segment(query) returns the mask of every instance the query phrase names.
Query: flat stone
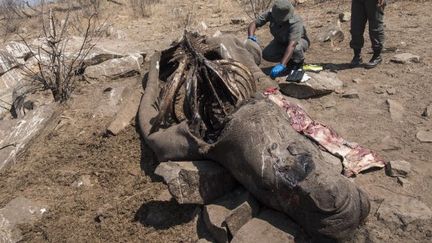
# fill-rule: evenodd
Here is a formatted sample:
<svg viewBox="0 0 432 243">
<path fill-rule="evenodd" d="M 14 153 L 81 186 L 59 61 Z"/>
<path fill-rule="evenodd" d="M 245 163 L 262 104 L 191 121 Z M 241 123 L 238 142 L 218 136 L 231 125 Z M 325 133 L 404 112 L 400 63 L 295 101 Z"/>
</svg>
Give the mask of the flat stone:
<svg viewBox="0 0 432 243">
<path fill-rule="evenodd" d="M 49 104 L 38 107 L 38 108 L 27 113 L 25 117 L 21 119 L 4 120 L 0 120 L 0 148 L 4 148 L 0 150 L 0 171 L 11 162 L 15 161 L 16 157 L 26 149 L 28 144 L 33 138 L 39 134 L 42 129 L 44 129 L 47 123 L 53 115 L 56 109 L 56 104 Z"/>
<path fill-rule="evenodd" d="M 235 236 L 239 229 L 255 216 L 256 216 L 260 208 L 259 204 L 256 200 L 250 193 L 245 191 L 241 194 L 237 200 L 239 202 L 241 202 L 237 207 L 233 209 L 225 219 L 224 225 L 226 225 L 231 236 Z"/>
<path fill-rule="evenodd" d="M 364 81 L 360 78 L 354 78 L 353 81 L 354 83 L 359 84 L 360 83 Z"/>
<path fill-rule="evenodd" d="M 387 103 L 391 118 L 395 121 L 401 121 L 403 118 L 404 113 L 404 109 L 402 105 L 396 101 L 389 99 L 387 99 L 386 103 Z"/>
<path fill-rule="evenodd" d="M 8 71 L 18 66 L 19 64 L 15 57 L 13 56 L 8 52 L 4 50 L 0 50 L 0 76 L 7 72 Z"/>
<path fill-rule="evenodd" d="M 31 56 L 33 52 L 32 51 L 29 47 L 22 43 L 14 41 L 10 41 L 5 47 L 5 50 L 10 54 L 17 59 L 23 59 L 23 61 Z"/>
<path fill-rule="evenodd" d="M 157 167 L 155 173 L 164 178 L 164 180 L 168 186 L 170 192 L 179 204 L 206 204 L 224 195 L 232 190 L 236 186 L 236 182 L 228 171 L 217 163 L 210 161 L 186 161 L 184 162 L 163 162 Z"/>
<path fill-rule="evenodd" d="M 398 225 L 402 225 L 406 226 L 411 223 L 417 221 L 426 221 L 432 219 L 432 211 L 422 202 L 414 198 L 398 195 L 397 196 L 390 198 L 384 200 L 377 212 L 377 217 L 378 219 L 388 223 L 394 223 Z"/>
<path fill-rule="evenodd" d="M 419 141 L 421 142 L 428 143 L 432 143 L 432 131 L 428 130 L 422 130 L 424 131 L 419 131 L 416 136 Z"/>
<path fill-rule="evenodd" d="M 395 88 L 388 88 L 386 91 L 388 95 L 395 95 L 397 91 Z"/>
<path fill-rule="evenodd" d="M 121 104 L 118 112 L 113 120 L 109 125 L 107 129 L 108 132 L 114 135 L 116 135 L 127 127 L 130 123 L 135 117 L 138 111 L 139 106 L 142 95 L 142 88 L 138 87 L 140 86 L 136 84 L 125 88 L 122 93 Z"/>
<path fill-rule="evenodd" d="M 392 62 L 397 63 L 403 64 L 410 63 L 419 63 L 420 61 L 420 56 L 411 54 L 412 53 L 402 53 L 394 56 L 391 60 Z"/>
<path fill-rule="evenodd" d="M 262 58 L 262 53 L 261 48 L 258 43 L 255 42 L 251 40 L 247 39 L 244 43 L 245 48 L 251 53 L 254 58 L 256 64 L 259 65 L 261 64 Z"/>
<path fill-rule="evenodd" d="M 89 175 L 82 175 L 76 180 L 72 183 L 72 186 L 75 187 L 79 188 L 82 187 L 89 187 L 93 186 L 92 182 L 91 181 L 91 176 Z"/>
<path fill-rule="evenodd" d="M 424 110 L 422 114 L 423 117 L 431 117 L 432 115 L 432 104 L 431 104 L 427 106 Z"/>
<path fill-rule="evenodd" d="M 332 25 L 327 27 L 318 35 L 318 40 L 321 42 L 325 42 L 329 41 L 334 42 L 342 42 L 344 39 L 344 34 L 340 26 L 336 25 Z"/>
<path fill-rule="evenodd" d="M 266 210 L 261 212 L 258 217 L 251 220 L 240 229 L 234 237 L 231 243 L 260 243 L 264 242 L 281 243 L 291 242 L 294 243 L 299 231 L 298 226 L 295 225 L 288 217 L 281 213 L 271 210 Z"/>
<path fill-rule="evenodd" d="M 3 108 L 0 108 L 0 116 L 1 118 L 4 114 L 8 113 L 11 108 L 11 104 L 13 103 L 13 94 L 14 90 L 25 85 L 25 84 L 28 79 L 23 73 L 20 69 L 16 68 L 11 70 L 10 70 L 0 76 L 0 106 Z"/>
<path fill-rule="evenodd" d="M 354 90 L 350 90 L 346 92 L 342 95 L 343 98 L 354 99 L 359 99 L 360 97 L 358 91 Z"/>
<path fill-rule="evenodd" d="M 142 55 L 138 54 L 134 54 L 125 57 L 113 59 L 103 62 L 97 65 L 87 67 L 84 74 L 87 79 L 94 80 L 115 80 L 121 78 L 130 77 L 136 75 L 140 73 L 141 66 L 144 60 Z"/>
<path fill-rule="evenodd" d="M 337 102 L 333 99 L 330 99 L 330 100 L 323 102 L 323 107 L 327 109 L 330 108 L 336 107 L 337 106 Z"/>
<path fill-rule="evenodd" d="M 397 182 L 403 187 L 407 187 L 411 185 L 411 183 L 406 179 L 401 177 L 397 177 Z"/>
<path fill-rule="evenodd" d="M 8 203 L 4 208 L 0 209 L 0 242 L 19 242 L 22 238 L 20 230 L 17 227 L 17 225 L 25 223 L 33 223 L 41 218 L 42 216 L 48 209 L 41 204 L 34 202 L 30 200 L 23 197 L 17 197 Z"/>
<path fill-rule="evenodd" d="M 339 18 L 341 22 L 349 22 L 351 19 L 351 12 L 344 12 L 339 14 Z"/>
<path fill-rule="evenodd" d="M 396 151 L 401 149 L 400 144 L 400 143 L 397 139 L 390 137 L 392 136 L 387 135 L 382 139 L 380 144 L 379 146 L 381 150 L 386 151 Z"/>
<path fill-rule="evenodd" d="M 396 161 L 390 161 L 386 166 L 386 171 L 389 176 L 394 177 L 406 177 L 410 174 L 411 170 L 411 164 L 408 162 L 403 160 L 400 160 Z"/>
<path fill-rule="evenodd" d="M 323 96 L 331 93 L 337 90 L 342 88 L 343 82 L 339 79 L 338 79 L 336 74 L 331 72 L 324 72 L 326 71 L 318 73 L 308 73 L 311 79 L 303 83 L 285 82 L 281 82 L 279 85 L 281 92 L 285 95 L 300 99 L 304 99 Z"/>
<path fill-rule="evenodd" d="M 172 200 L 173 198 L 171 194 L 168 189 L 161 191 L 158 196 L 157 195 L 156 201 L 163 202 L 168 202 Z"/>
<path fill-rule="evenodd" d="M 217 200 L 213 203 L 204 207 L 203 216 L 203 220 L 208 230 L 217 242 L 227 242 L 236 234 L 238 230 L 257 214 L 259 210 L 259 204 L 251 194 L 243 188 L 239 188 L 231 193 Z"/>
<path fill-rule="evenodd" d="M 208 230 L 214 239 L 219 243 L 224 243 L 228 242 L 228 229 L 223 224 L 227 216 L 229 215 L 230 211 L 225 205 L 212 204 L 204 206 L 203 216 L 203 220 Z"/>
<path fill-rule="evenodd" d="M 246 22 L 246 18 L 242 17 L 235 17 L 237 18 L 232 18 L 231 20 L 231 24 L 236 25 L 245 24 Z"/>
</svg>

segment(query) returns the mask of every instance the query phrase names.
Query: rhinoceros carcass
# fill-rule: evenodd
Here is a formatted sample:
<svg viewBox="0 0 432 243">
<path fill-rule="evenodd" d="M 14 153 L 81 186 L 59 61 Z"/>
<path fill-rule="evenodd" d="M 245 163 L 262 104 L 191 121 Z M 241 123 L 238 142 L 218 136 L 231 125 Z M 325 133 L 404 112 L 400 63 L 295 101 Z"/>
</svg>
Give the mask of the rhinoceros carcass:
<svg viewBox="0 0 432 243">
<path fill-rule="evenodd" d="M 208 159 L 216 161 L 226 167 L 234 177 L 258 199 L 267 206 L 286 213 L 295 220 L 310 234 L 317 237 L 339 239 L 349 236 L 360 224 L 369 213 L 369 202 L 367 196 L 354 184 L 341 174 L 339 169 L 334 167 L 324 159 L 315 143 L 298 133 L 291 125 L 289 115 L 274 102 L 257 92 L 273 83 L 260 74 L 252 56 L 248 54 L 242 43 L 231 38 L 208 39 L 185 32 L 184 38 L 169 49 L 153 57 L 146 87 L 139 110 L 139 124 L 144 138 L 155 153 L 159 161 Z M 226 51 L 232 49 L 227 59 Z"/>
</svg>

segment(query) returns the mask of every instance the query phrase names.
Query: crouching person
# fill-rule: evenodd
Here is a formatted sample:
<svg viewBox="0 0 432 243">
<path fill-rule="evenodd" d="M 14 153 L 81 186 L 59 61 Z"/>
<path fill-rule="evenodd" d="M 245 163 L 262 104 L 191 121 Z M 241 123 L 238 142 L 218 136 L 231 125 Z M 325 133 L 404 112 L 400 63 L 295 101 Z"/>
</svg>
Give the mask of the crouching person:
<svg viewBox="0 0 432 243">
<path fill-rule="evenodd" d="M 302 19 L 294 13 L 294 6 L 287 0 L 276 0 L 271 10 L 265 12 L 249 25 L 248 34 L 248 39 L 257 42 L 257 38 L 255 34 L 257 28 L 264 26 L 268 21 L 270 24 L 270 31 L 274 38 L 264 49 L 262 52 L 263 59 L 270 62 L 279 63 L 273 67 L 270 76 L 274 78 L 281 76 L 291 70 L 295 70 L 301 68 L 304 62 L 304 54 L 310 46 L 310 42 L 307 35 Z"/>
</svg>

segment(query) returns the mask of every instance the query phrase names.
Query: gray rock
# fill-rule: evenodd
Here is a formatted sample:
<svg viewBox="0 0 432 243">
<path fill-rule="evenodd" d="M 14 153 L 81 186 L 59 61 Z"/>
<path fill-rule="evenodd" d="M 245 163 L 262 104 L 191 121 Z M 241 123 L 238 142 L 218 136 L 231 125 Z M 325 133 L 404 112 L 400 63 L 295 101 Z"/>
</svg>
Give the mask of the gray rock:
<svg viewBox="0 0 432 243">
<path fill-rule="evenodd" d="M 202 238 L 198 240 L 197 243 L 213 243 L 214 241 L 207 240 L 207 239 Z"/>
<path fill-rule="evenodd" d="M 20 230 L 16 226 L 20 224 L 27 223 L 33 223 L 41 218 L 43 214 L 47 211 L 47 208 L 41 204 L 32 201 L 23 197 L 18 197 L 9 202 L 4 208 L 0 209 L 0 242 L 16 242 L 20 241 L 22 237 Z"/>
<path fill-rule="evenodd" d="M 246 18 L 242 17 L 235 17 L 237 18 L 232 18 L 231 20 L 231 24 L 235 25 L 239 25 L 247 23 L 246 22 Z"/>
<path fill-rule="evenodd" d="M 351 12 L 344 12 L 339 14 L 339 18 L 341 22 L 349 22 L 351 19 Z"/>
<path fill-rule="evenodd" d="M 226 242 L 236 234 L 238 230 L 257 214 L 259 210 L 259 205 L 252 195 L 244 189 L 241 188 L 217 200 L 213 203 L 205 206 L 203 213 L 203 220 L 208 230 L 217 242 Z"/>
<path fill-rule="evenodd" d="M 11 42 L 10 42 L 5 46 L 5 50 L 10 54 L 17 59 L 24 59 L 21 61 L 23 61 L 31 56 L 32 56 L 33 52 L 32 51 L 29 47 L 22 43 L 13 41 Z"/>
<path fill-rule="evenodd" d="M 406 177 L 410 174 L 411 170 L 411 164 L 408 162 L 403 160 L 400 160 L 396 161 L 390 161 L 386 166 L 386 170 L 388 175 L 392 177 Z"/>
<path fill-rule="evenodd" d="M 338 25 L 333 25 L 326 27 L 318 36 L 318 40 L 321 42 L 325 42 L 329 41 L 334 42 L 342 42 L 344 39 L 344 34 L 340 26 Z"/>
<path fill-rule="evenodd" d="M 157 195 L 156 201 L 163 202 L 168 202 L 172 200 L 173 198 L 171 194 L 168 189 L 161 191 L 158 196 Z"/>
<path fill-rule="evenodd" d="M 397 91 L 396 89 L 392 87 L 393 88 L 388 88 L 386 91 L 388 95 L 395 95 Z"/>
<path fill-rule="evenodd" d="M 359 84 L 360 83 L 364 81 L 360 78 L 354 78 L 353 81 L 354 83 Z"/>
<path fill-rule="evenodd" d="M 0 116 L 1 118 L 4 114 L 8 113 L 11 108 L 11 104 L 13 103 L 13 94 L 14 90 L 25 85 L 27 78 L 20 69 L 16 68 L 11 70 L 10 70 L 0 76 Z"/>
<path fill-rule="evenodd" d="M 404 109 L 402 105 L 394 100 L 389 99 L 385 102 L 387 103 L 391 118 L 395 121 L 401 121 L 403 118 L 404 113 Z"/>
<path fill-rule="evenodd" d="M 388 223 L 394 223 L 398 225 L 402 225 L 406 226 L 411 223 L 417 221 L 426 221 L 432 219 L 432 211 L 422 202 L 414 198 L 400 195 L 391 198 L 385 199 L 379 208 L 377 212 L 377 217 L 378 219 Z"/>
<path fill-rule="evenodd" d="M 115 80 L 121 78 L 130 77 L 136 75 L 140 73 L 141 66 L 143 62 L 143 56 L 139 54 L 134 54 L 122 58 L 112 59 L 93 66 L 87 67 L 84 74 L 87 79 L 94 80 Z"/>
<path fill-rule="evenodd" d="M 214 239 L 219 243 L 224 243 L 228 242 L 228 231 L 227 227 L 223 225 L 224 222 L 227 216 L 229 215 L 230 211 L 225 205 L 214 204 L 210 204 L 205 206 L 203 213 L 203 220 L 208 230 Z"/>
<path fill-rule="evenodd" d="M 386 135 L 381 141 L 379 148 L 384 151 L 396 151 L 401 149 L 400 143 L 397 139 L 390 137 L 392 136 Z"/>
<path fill-rule="evenodd" d="M 4 120 L 0 120 L 0 148 L 4 148 L 0 150 L 0 170 L 2 169 L 11 162 L 15 161 L 16 157 L 27 148 L 28 143 L 44 129 L 47 123 L 53 115 L 56 109 L 56 104 L 42 105 L 36 109 L 31 111 L 22 119 Z"/>
<path fill-rule="evenodd" d="M 419 131 L 416 136 L 419 141 L 426 143 L 432 143 L 432 131 L 428 130 L 421 130 L 423 131 Z"/>
<path fill-rule="evenodd" d="M 259 204 L 256 200 L 250 193 L 245 191 L 239 197 L 238 201 L 242 203 L 232 210 L 226 218 L 224 223 L 227 227 L 229 231 L 232 236 L 236 235 L 239 229 L 255 216 L 259 210 Z"/>
<path fill-rule="evenodd" d="M 91 181 L 91 176 L 89 175 L 83 175 L 78 178 L 78 179 L 73 182 L 71 186 L 79 188 L 82 187 L 89 187 L 93 186 L 93 185 Z"/>
<path fill-rule="evenodd" d="M 360 97 L 358 91 L 354 90 L 350 90 L 346 92 L 342 95 L 343 98 L 354 99 L 359 99 Z"/>
<path fill-rule="evenodd" d="M 19 64 L 15 57 L 6 51 L 2 50 L 0 50 L 0 76 L 7 72 L 8 71 L 18 66 Z"/>
<path fill-rule="evenodd" d="M 109 125 L 107 129 L 108 132 L 114 135 L 116 135 L 127 127 L 136 115 L 137 114 L 140 101 L 142 94 L 142 88 L 136 83 L 133 85 L 125 88 L 122 93 L 122 99 L 119 112 L 116 115 L 113 121 Z"/>
<path fill-rule="evenodd" d="M 318 73 L 307 73 L 312 78 L 306 82 L 302 83 L 285 82 L 281 82 L 279 85 L 281 92 L 285 95 L 300 99 L 305 99 L 310 98 L 317 97 L 329 94 L 339 89 L 343 86 L 343 82 L 339 79 L 338 79 L 336 74 L 331 72 L 322 72 Z"/>
<path fill-rule="evenodd" d="M 397 63 L 403 64 L 410 63 L 419 63 L 420 61 L 420 56 L 411 54 L 412 53 L 402 53 L 394 56 L 391 60 L 392 62 Z"/>
<path fill-rule="evenodd" d="M 210 161 L 186 161 L 184 162 L 163 162 L 157 167 L 155 173 L 164 178 L 164 180 L 168 186 L 170 192 L 179 204 L 206 204 L 224 195 L 232 190 L 237 183 L 226 169 L 214 162 Z"/>
<path fill-rule="evenodd" d="M 231 242 L 234 243 L 258 243 L 267 242 L 278 243 L 295 242 L 295 239 L 299 232 L 298 228 L 288 217 L 281 213 L 271 210 L 266 210 L 260 213 L 258 217 L 251 220 L 240 229 Z"/>
<path fill-rule="evenodd" d="M 431 104 L 427 106 L 422 114 L 423 117 L 431 117 L 432 115 L 432 104 Z"/>
<path fill-rule="evenodd" d="M 251 40 L 247 39 L 244 43 L 245 48 L 251 53 L 254 58 L 256 64 L 259 65 L 261 64 L 262 58 L 262 53 L 261 48 L 258 43 L 255 42 Z"/>
<path fill-rule="evenodd" d="M 411 183 L 406 179 L 401 177 L 397 177 L 397 180 L 399 184 L 403 187 L 407 187 L 411 185 Z"/>
</svg>

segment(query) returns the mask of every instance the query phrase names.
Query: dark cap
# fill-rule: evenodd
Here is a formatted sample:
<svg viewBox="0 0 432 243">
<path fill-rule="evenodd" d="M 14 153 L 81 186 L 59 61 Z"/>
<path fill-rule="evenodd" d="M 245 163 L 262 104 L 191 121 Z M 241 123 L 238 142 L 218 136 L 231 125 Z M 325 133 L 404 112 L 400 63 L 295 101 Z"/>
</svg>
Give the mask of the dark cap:
<svg viewBox="0 0 432 243">
<path fill-rule="evenodd" d="M 289 0 L 276 0 L 272 8 L 272 16 L 276 22 L 281 23 L 288 21 L 289 19 L 293 17 L 294 13 L 294 8 L 292 4 L 291 4 Z"/>
</svg>

